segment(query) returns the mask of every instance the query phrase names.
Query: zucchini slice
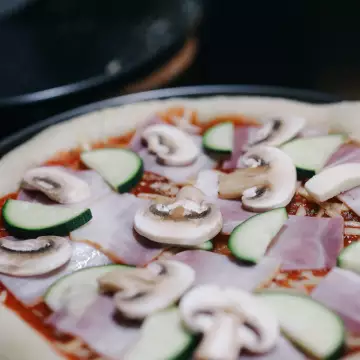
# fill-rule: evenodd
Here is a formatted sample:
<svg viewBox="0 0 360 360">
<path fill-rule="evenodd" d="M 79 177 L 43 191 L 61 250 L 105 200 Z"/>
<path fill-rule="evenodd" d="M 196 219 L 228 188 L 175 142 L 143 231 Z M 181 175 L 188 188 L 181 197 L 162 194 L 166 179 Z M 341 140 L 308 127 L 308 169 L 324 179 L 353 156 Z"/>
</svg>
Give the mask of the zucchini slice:
<svg viewBox="0 0 360 360">
<path fill-rule="evenodd" d="M 353 243 L 342 250 L 339 255 L 337 261 L 338 267 L 345 269 L 350 270 L 359 274 L 360 274 L 360 242 L 353 242 Z"/>
<path fill-rule="evenodd" d="M 226 122 L 214 126 L 208 129 L 203 136 L 203 146 L 205 150 L 209 153 L 214 155 L 218 155 L 222 156 L 231 154 L 233 150 L 234 134 L 234 125 L 230 122 Z"/>
<path fill-rule="evenodd" d="M 174 360 L 186 358 L 186 354 L 191 351 L 195 343 L 194 338 L 183 326 L 179 310 L 175 306 L 167 309 L 157 312 L 147 317 L 141 328 L 141 334 L 139 340 L 130 349 L 123 358 L 125 360 L 141 360 L 145 359 L 150 360 L 157 360 L 161 359 Z"/>
<path fill-rule="evenodd" d="M 22 238 L 28 238 L 49 235 L 63 236 L 67 235 L 72 231 L 82 226 L 91 220 L 92 214 L 90 209 L 81 209 L 62 207 L 55 205 L 45 205 L 18 200 L 8 199 L 5 204 L 2 211 L 4 225 L 10 234 Z"/>
<path fill-rule="evenodd" d="M 102 149 L 98 149 L 81 153 L 81 161 L 90 168 L 98 172 L 108 184 L 121 194 L 132 189 L 141 180 L 143 173 L 143 161 L 136 153 L 128 149 L 118 148 L 106 148 Z"/>
<path fill-rule="evenodd" d="M 205 242 L 204 243 L 197 246 L 196 245 L 196 249 L 199 249 L 209 251 L 213 250 L 213 244 L 211 240 L 209 240 Z"/>
<path fill-rule="evenodd" d="M 280 149 L 290 156 L 296 166 L 299 179 L 300 178 L 309 178 L 315 175 L 320 170 L 323 168 L 326 162 L 330 157 L 339 147 L 346 140 L 346 136 L 342 134 L 336 134 L 332 135 L 327 135 L 309 138 L 299 138 L 284 144 Z"/>
<path fill-rule="evenodd" d="M 268 247 L 272 240 L 280 230 L 288 218 L 288 216 L 285 208 L 278 208 L 273 210 L 259 214 L 253 216 L 237 226 L 232 232 L 229 239 L 228 246 L 232 254 L 239 260 L 255 264 L 263 257 Z"/>
<path fill-rule="evenodd" d="M 339 316 L 325 306 L 308 296 L 282 291 L 268 290 L 263 291 L 258 294 L 277 315 L 283 333 L 287 337 L 299 348 L 309 355 L 317 359 L 338 359 L 343 350 L 345 341 L 345 330 L 343 322 Z"/>
<path fill-rule="evenodd" d="M 132 268 L 131 266 L 112 264 L 114 265 L 108 265 L 91 267 L 79 270 L 61 278 L 51 285 L 44 296 L 45 303 L 54 311 L 61 309 L 65 296 L 73 290 L 82 289 L 86 290 L 86 295 L 90 297 L 93 293 L 95 296 L 98 292 L 98 286 L 97 279 L 110 271 L 121 268 L 125 271 Z"/>
</svg>

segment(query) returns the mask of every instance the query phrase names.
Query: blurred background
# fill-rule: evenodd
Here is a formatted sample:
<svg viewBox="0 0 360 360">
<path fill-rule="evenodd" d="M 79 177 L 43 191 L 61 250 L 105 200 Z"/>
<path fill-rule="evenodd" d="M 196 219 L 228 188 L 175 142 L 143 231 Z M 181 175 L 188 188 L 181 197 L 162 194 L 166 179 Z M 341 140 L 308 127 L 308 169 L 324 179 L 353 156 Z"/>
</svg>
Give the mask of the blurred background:
<svg viewBox="0 0 360 360">
<path fill-rule="evenodd" d="M 271 1 L 261 0 L 246 1 L 232 0 L 0 0 L 0 118 L 3 125 L 1 136 L 52 115 L 80 105 L 114 96 L 164 87 L 205 84 L 249 84 L 282 86 L 328 92 L 345 99 L 360 99 L 360 49 L 357 45 L 360 32 L 358 17 L 360 10 L 360 1 L 286 0 Z"/>
</svg>

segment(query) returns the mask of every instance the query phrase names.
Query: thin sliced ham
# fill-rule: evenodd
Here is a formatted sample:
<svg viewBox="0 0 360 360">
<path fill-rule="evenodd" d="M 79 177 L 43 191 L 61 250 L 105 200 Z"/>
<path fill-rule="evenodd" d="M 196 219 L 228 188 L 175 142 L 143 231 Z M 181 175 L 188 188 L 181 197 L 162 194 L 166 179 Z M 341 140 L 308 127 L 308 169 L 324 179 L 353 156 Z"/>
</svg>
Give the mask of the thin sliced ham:
<svg viewBox="0 0 360 360">
<path fill-rule="evenodd" d="M 346 205 L 359 216 L 360 216 L 360 186 L 359 186 L 352 189 L 342 193 L 341 194 L 337 196 L 339 200 L 343 202 Z"/>
<path fill-rule="evenodd" d="M 168 166 L 162 165 L 157 163 L 156 156 L 150 153 L 147 148 L 144 148 L 138 152 L 143 160 L 145 170 L 167 177 L 170 180 L 177 183 L 185 183 L 188 179 L 193 178 L 202 170 L 210 169 L 215 168 L 216 162 L 202 152 L 192 165 L 178 167 L 172 166 Z M 193 135 L 192 138 L 199 148 L 203 147 L 202 146 L 202 137 L 200 136 Z"/>
<path fill-rule="evenodd" d="M 325 167 L 326 167 L 347 163 L 359 163 L 360 161 L 360 146 L 352 144 L 345 144 L 341 146 L 340 146 L 338 150 L 334 153 L 332 155 L 328 160 L 326 163 Z"/>
<path fill-rule="evenodd" d="M 89 223 L 71 233 L 70 236 L 71 240 L 76 241 L 88 242 L 100 249 L 111 257 L 123 263 L 131 265 L 145 265 L 159 255 L 164 249 L 139 236 L 133 229 L 133 220 L 137 210 L 149 203 L 149 200 L 141 199 L 131 194 L 122 194 L 112 193 L 95 202 L 90 207 L 93 218 Z"/>
<path fill-rule="evenodd" d="M 245 146 L 250 138 L 256 133 L 257 127 L 249 126 L 242 126 L 240 127 L 235 127 L 234 132 L 234 137 L 233 150 L 230 159 L 226 160 L 223 164 L 223 169 L 232 169 L 237 167 L 237 162 L 240 157 L 245 151 Z"/>
<path fill-rule="evenodd" d="M 215 203 L 219 208 L 222 214 L 223 218 L 223 226 L 222 233 L 230 234 L 236 226 L 240 224 L 244 221 L 253 216 L 257 214 L 243 209 L 241 201 L 231 200 L 217 199 Z"/>
<path fill-rule="evenodd" d="M 268 255 L 277 259 L 282 263 L 281 270 L 309 269 L 318 269 L 332 267 L 336 265 L 336 260 L 339 253 L 343 246 L 343 229 L 344 225 L 342 217 L 332 218 L 318 218 L 312 217 L 290 216 L 285 225 L 278 235 L 274 240 L 274 244 L 269 250 Z"/>
<path fill-rule="evenodd" d="M 282 336 L 278 340 L 276 347 L 271 351 L 267 353 L 259 355 L 253 355 L 241 354 L 239 360 L 304 360 L 308 358 L 298 350 L 287 340 Z"/>
<path fill-rule="evenodd" d="M 337 313 L 343 320 L 347 329 L 348 330 L 356 334 L 360 334 L 360 276 L 352 272 L 338 268 L 334 268 L 329 273 L 312 292 L 311 296 L 325 305 Z"/>
<path fill-rule="evenodd" d="M 0 280 L 13 295 L 19 300 L 28 305 L 36 303 L 46 291 L 55 281 L 64 276 L 78 270 L 89 267 L 109 264 L 112 262 L 106 256 L 96 249 L 86 244 L 78 243 L 73 243 L 73 253 L 70 261 L 64 266 L 48 274 L 32 277 L 14 277 L 0 274 Z"/>
<path fill-rule="evenodd" d="M 77 298 L 73 298 L 69 301 L 79 301 L 78 308 L 80 312 L 71 311 L 66 304 L 62 309 L 52 315 L 47 322 L 53 325 L 59 330 L 65 333 L 77 336 L 87 343 L 91 348 L 100 354 L 114 360 L 121 359 L 125 351 L 133 342 L 137 340 L 140 332 L 138 326 L 129 323 L 125 325 L 125 321 L 116 315 L 113 298 L 99 295 L 85 307 L 81 307 L 81 297 Z"/>
<path fill-rule="evenodd" d="M 264 258 L 260 263 L 255 266 L 244 266 L 237 263 L 226 256 L 201 250 L 188 250 L 177 254 L 171 259 L 180 261 L 192 267 L 196 273 L 194 285 L 210 284 L 214 284 L 222 286 L 234 286 L 248 291 L 252 291 L 271 280 L 275 275 L 279 268 L 279 262 L 274 259 L 268 258 Z"/>
<path fill-rule="evenodd" d="M 92 203 L 98 199 L 112 192 L 111 188 L 109 186 L 102 178 L 99 174 L 92 170 L 76 171 L 70 169 L 62 168 L 73 175 L 78 177 L 88 183 L 90 187 L 90 192 L 91 194 L 89 198 L 77 203 L 64 205 L 58 204 L 58 206 L 67 207 L 88 207 Z M 36 191 L 21 190 L 19 193 L 18 198 L 20 200 L 39 203 L 47 205 L 52 205 L 57 204 L 53 201 L 46 197 L 42 192 Z"/>
</svg>

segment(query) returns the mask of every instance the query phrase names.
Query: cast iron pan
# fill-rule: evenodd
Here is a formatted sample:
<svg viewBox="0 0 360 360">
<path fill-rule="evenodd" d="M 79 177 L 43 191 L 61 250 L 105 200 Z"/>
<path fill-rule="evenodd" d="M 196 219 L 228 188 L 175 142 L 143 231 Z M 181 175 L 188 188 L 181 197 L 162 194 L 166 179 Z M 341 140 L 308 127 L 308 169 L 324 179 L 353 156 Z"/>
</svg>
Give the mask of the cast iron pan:
<svg viewBox="0 0 360 360">
<path fill-rule="evenodd" d="M 146 75 L 167 61 L 181 48 L 200 20 L 202 9 L 200 0 L 134 0 L 128 1 L 106 0 L 26 0 L 27 6 L 20 7 L 13 15 L 0 18 L 1 65 L 0 70 L 0 109 L 39 102 L 100 87 L 107 87 L 116 82 L 118 87 Z"/>
<path fill-rule="evenodd" d="M 313 103 L 328 103 L 340 101 L 341 99 L 331 95 L 318 92 L 304 90 L 265 86 L 247 85 L 219 85 L 215 86 L 201 86 L 172 88 L 143 92 L 109 99 L 80 107 L 52 117 L 29 126 L 0 141 L 0 157 L 18 145 L 19 145 L 47 127 L 55 124 L 86 113 L 109 107 L 149 100 L 164 99 L 175 97 L 197 97 L 223 95 L 242 95 L 276 97 L 286 98 L 301 101 Z"/>
</svg>

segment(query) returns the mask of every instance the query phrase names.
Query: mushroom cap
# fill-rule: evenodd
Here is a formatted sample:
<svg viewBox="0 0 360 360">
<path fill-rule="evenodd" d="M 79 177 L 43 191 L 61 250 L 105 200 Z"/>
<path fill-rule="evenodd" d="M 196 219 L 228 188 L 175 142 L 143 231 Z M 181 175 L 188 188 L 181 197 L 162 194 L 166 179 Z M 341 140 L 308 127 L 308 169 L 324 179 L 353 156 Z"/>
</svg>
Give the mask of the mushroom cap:
<svg viewBox="0 0 360 360">
<path fill-rule="evenodd" d="M 200 154 L 200 149 L 193 140 L 190 135 L 174 126 L 165 124 L 158 124 L 150 126 L 143 131 L 142 138 L 147 142 L 149 150 L 156 154 L 159 162 L 165 165 L 174 166 L 184 166 L 189 165 L 195 161 Z"/>
<path fill-rule="evenodd" d="M 90 187 L 86 182 L 60 167 L 55 167 L 45 166 L 28 170 L 25 174 L 23 179 L 22 186 L 24 189 L 41 191 L 42 192 L 51 199 L 62 204 L 69 204 L 79 202 L 87 199 L 90 195 Z"/>
<path fill-rule="evenodd" d="M 274 147 L 266 146 L 260 146 L 254 148 L 245 154 L 245 161 L 249 162 L 248 158 L 255 157 L 268 165 L 269 169 L 267 175 L 267 185 L 264 192 L 257 192 L 253 189 L 247 192 L 244 192 L 242 198 L 242 203 L 245 208 L 254 211 L 267 211 L 276 208 L 285 206 L 290 202 L 294 195 L 296 190 L 296 183 L 297 179 L 296 174 L 296 169 L 290 157 L 282 151 Z"/>
<path fill-rule="evenodd" d="M 112 289 L 116 291 L 114 298 L 115 304 L 118 310 L 128 318 L 133 319 L 142 319 L 154 312 L 158 311 L 167 307 L 177 301 L 181 296 L 192 284 L 195 278 L 195 272 L 191 267 L 179 261 L 167 260 L 161 260 L 152 263 L 146 268 L 129 270 L 125 272 L 107 273 L 103 278 L 99 280 L 100 286 L 110 282 Z"/>
<path fill-rule="evenodd" d="M 199 245 L 216 236 L 221 231 L 223 222 L 221 213 L 215 205 L 209 205 L 209 210 L 203 218 L 190 218 L 182 220 L 166 218 L 155 214 L 150 211 L 148 207 L 141 209 L 135 214 L 134 223 L 134 229 L 141 235 L 155 242 L 161 243 L 188 246 Z"/>
<path fill-rule="evenodd" d="M 54 236 L 42 236 L 35 239 L 23 240 L 17 240 L 11 237 L 7 237 L 0 239 L 0 272 L 6 274 L 16 276 L 32 276 L 44 274 L 55 270 L 69 261 L 72 255 L 72 247 L 70 241 L 65 238 Z"/>
<path fill-rule="evenodd" d="M 250 351 L 256 353 L 262 353 L 268 351 L 274 347 L 279 336 L 279 324 L 277 318 L 262 300 L 249 293 L 237 288 L 224 288 L 214 285 L 202 285 L 196 287 L 191 290 L 181 299 L 179 307 L 184 322 L 189 329 L 197 333 L 208 333 L 213 326 L 215 317 L 219 317 L 223 314 L 228 315 L 230 314 L 238 319 L 239 325 L 237 332 L 238 344 Z"/>
<path fill-rule="evenodd" d="M 205 196 L 201 190 L 191 186 L 184 186 L 178 193 L 175 199 L 170 202 L 160 199 L 160 203 L 156 201 L 145 208 L 139 209 L 135 215 L 134 222 L 134 229 L 141 235 L 155 242 L 162 243 L 189 246 L 199 245 L 207 241 L 215 236 L 221 231 L 223 222 L 220 210 L 214 205 L 206 203 Z"/>
<path fill-rule="evenodd" d="M 254 135 L 250 140 L 247 146 L 249 148 L 256 146 L 263 145 L 274 146 L 278 146 L 292 139 L 305 127 L 306 123 L 306 119 L 301 117 L 295 116 L 272 116 L 262 120 L 263 125 Z"/>
</svg>

